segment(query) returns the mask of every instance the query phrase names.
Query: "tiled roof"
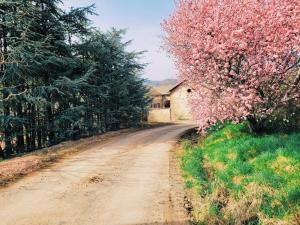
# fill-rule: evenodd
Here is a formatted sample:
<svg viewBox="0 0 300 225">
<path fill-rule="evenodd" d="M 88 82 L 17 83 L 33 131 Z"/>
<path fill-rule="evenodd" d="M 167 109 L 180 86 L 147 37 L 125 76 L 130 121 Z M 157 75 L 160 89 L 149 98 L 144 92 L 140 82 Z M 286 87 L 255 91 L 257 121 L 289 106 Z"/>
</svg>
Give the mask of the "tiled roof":
<svg viewBox="0 0 300 225">
<path fill-rule="evenodd" d="M 163 85 L 156 87 L 151 87 L 149 93 L 150 96 L 168 95 L 170 95 L 170 91 L 172 90 L 181 84 L 182 83 L 179 83 L 175 85 Z"/>
</svg>

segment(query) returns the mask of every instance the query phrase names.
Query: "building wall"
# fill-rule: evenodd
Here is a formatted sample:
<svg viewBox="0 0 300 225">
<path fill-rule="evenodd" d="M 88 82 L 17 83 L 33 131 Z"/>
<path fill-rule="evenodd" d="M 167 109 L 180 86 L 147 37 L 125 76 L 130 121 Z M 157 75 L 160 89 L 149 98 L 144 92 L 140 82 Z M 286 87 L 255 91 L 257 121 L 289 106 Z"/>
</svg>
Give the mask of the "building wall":
<svg viewBox="0 0 300 225">
<path fill-rule="evenodd" d="M 171 121 L 170 114 L 170 108 L 166 108 L 164 109 L 150 109 L 149 111 L 148 118 L 148 122 L 169 122 Z"/>
<path fill-rule="evenodd" d="M 159 96 L 152 96 L 151 108 L 166 108 L 165 105 L 166 101 L 169 101 L 170 100 L 170 96 L 166 95 L 163 95 Z"/>
<path fill-rule="evenodd" d="M 190 120 L 192 119 L 191 112 L 188 101 L 188 97 L 189 95 L 191 90 L 187 85 L 183 84 L 172 90 L 170 99 L 171 103 L 171 119 L 172 121 L 183 120 Z"/>
<path fill-rule="evenodd" d="M 153 96 L 152 99 L 151 108 L 157 108 L 161 108 L 163 103 L 163 99 L 162 96 Z M 159 107 L 158 106 L 159 104 Z"/>
</svg>

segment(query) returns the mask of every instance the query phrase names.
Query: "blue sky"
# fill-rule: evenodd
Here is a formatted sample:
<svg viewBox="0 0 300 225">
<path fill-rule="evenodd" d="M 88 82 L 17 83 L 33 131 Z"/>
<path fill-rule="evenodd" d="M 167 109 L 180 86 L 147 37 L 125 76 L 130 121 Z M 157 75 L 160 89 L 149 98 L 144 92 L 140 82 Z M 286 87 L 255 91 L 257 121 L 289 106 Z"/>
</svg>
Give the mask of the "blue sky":
<svg viewBox="0 0 300 225">
<path fill-rule="evenodd" d="M 143 77 L 154 80 L 159 80 L 176 77 L 176 71 L 173 62 L 162 48 L 163 43 L 162 38 L 163 33 L 160 24 L 162 20 L 168 18 L 174 9 L 174 0 L 64 0 L 64 8 L 86 6 L 95 3 L 98 16 L 92 16 L 91 18 L 97 28 L 98 27 L 104 31 L 113 27 L 121 29 L 126 28 L 128 30 L 124 40 L 133 40 L 132 44 L 129 48 L 129 50 L 133 50 L 140 51 L 144 50 L 148 51 L 145 55 L 142 61 L 149 64 L 145 70 Z"/>
</svg>

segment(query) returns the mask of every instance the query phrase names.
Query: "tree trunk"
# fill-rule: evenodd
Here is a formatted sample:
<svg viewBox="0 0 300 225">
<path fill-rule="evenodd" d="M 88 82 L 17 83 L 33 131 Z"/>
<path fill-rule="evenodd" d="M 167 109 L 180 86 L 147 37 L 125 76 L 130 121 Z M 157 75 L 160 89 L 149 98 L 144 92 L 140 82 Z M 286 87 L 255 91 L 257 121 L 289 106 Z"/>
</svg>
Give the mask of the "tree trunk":
<svg viewBox="0 0 300 225">
<path fill-rule="evenodd" d="M 249 116 L 247 117 L 248 125 L 249 129 L 251 133 L 260 134 L 262 134 L 264 132 L 265 128 L 264 124 L 264 120 L 259 120 L 253 116 Z"/>
<path fill-rule="evenodd" d="M 52 107 L 50 106 L 47 107 L 48 127 L 48 137 L 50 145 L 51 145 L 55 144 L 56 140 L 55 142 L 55 134 L 53 124 L 53 118 Z"/>
<path fill-rule="evenodd" d="M 10 124 L 6 123 L 6 125 L 4 129 L 4 137 L 5 147 L 4 152 L 6 157 L 11 157 L 13 154 L 13 148 L 11 138 L 11 128 Z M 6 118 L 10 117 L 10 107 L 8 99 L 9 95 L 9 93 L 4 89 L 8 87 L 7 81 L 6 83 L 4 80 L 3 85 L 3 101 L 4 99 L 3 105 L 3 109 L 4 119 L 6 116 Z M 6 25 L 2 25 L 2 32 L 1 36 L 2 40 L 2 45 L 1 47 L 2 53 L 4 56 L 4 62 L 6 62 L 7 56 L 7 31 L 5 26 Z M 1 66 L 1 72 L 3 73 L 5 69 L 3 63 Z M 6 22 L 5 15 L 3 15 L 2 20 L 3 24 Z"/>
<path fill-rule="evenodd" d="M 24 131 L 23 122 L 22 122 L 20 123 L 19 123 L 17 128 L 16 147 L 16 151 L 19 152 L 24 152 L 25 143 L 24 138 Z M 21 103 L 17 103 L 17 109 L 16 107 L 17 112 L 17 116 L 22 119 L 23 119 L 24 114 L 23 116 L 22 104 Z"/>
<path fill-rule="evenodd" d="M 42 133 L 41 124 L 40 113 L 41 112 L 37 111 L 37 135 L 38 149 L 41 149 L 42 147 Z"/>
<path fill-rule="evenodd" d="M 30 150 L 33 151 L 36 149 L 36 117 L 35 106 L 33 105 L 31 105 L 31 127 L 30 144 Z"/>
<path fill-rule="evenodd" d="M 4 139 L 5 147 L 4 152 L 6 157 L 8 158 L 12 156 L 13 154 L 13 150 L 12 139 L 11 134 L 12 136 L 11 128 L 10 124 L 7 124 L 4 129 Z M 3 103 L 4 107 L 4 115 L 5 117 L 9 117 L 10 115 L 10 109 L 8 101 Z M 5 94 L 4 96 L 6 96 Z"/>
</svg>

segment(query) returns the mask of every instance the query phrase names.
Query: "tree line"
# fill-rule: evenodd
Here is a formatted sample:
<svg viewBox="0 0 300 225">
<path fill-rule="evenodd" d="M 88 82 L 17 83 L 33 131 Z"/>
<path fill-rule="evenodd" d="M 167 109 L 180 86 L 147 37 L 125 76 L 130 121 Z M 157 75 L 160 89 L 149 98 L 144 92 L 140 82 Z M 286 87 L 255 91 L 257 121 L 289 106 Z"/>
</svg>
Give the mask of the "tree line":
<svg viewBox="0 0 300 225">
<path fill-rule="evenodd" d="M 45 147 L 70 139 L 75 139 L 82 136 L 88 136 L 138 124 L 142 121 L 148 100 L 145 96 L 147 91 L 143 84 L 143 80 L 139 76 L 144 67 L 139 61 L 142 52 L 129 52 L 126 48 L 130 43 L 122 40 L 125 31 L 113 29 L 105 33 L 93 27 L 87 15 L 94 14 L 94 6 L 79 8 L 71 8 L 68 12 L 60 9 L 61 0 L 5 0 L 0 2 L 0 124 L 1 140 L 4 144 L 4 148 L 0 153 L 4 157 L 10 157 L 16 154 L 33 151 Z"/>
</svg>

